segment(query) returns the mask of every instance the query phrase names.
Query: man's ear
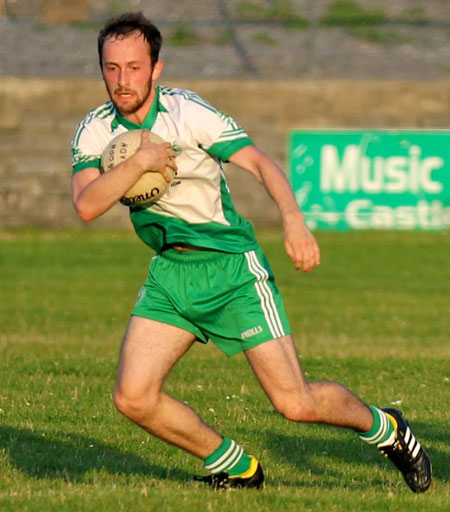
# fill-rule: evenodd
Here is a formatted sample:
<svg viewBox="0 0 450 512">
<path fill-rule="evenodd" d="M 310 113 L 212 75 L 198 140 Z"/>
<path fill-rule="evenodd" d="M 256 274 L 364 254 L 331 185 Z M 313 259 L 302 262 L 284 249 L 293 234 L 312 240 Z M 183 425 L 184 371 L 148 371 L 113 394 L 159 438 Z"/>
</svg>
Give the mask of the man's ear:
<svg viewBox="0 0 450 512">
<path fill-rule="evenodd" d="M 162 60 L 158 60 L 154 65 L 153 67 L 152 74 L 152 78 L 153 80 L 157 80 L 163 71 L 164 63 Z"/>
</svg>

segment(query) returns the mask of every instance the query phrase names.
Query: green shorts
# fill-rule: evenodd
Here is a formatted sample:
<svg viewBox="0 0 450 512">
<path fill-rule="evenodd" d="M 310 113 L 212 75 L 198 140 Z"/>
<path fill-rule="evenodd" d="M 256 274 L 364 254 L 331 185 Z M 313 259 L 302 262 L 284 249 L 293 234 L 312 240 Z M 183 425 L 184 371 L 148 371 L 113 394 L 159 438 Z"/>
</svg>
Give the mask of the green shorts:
<svg viewBox="0 0 450 512">
<path fill-rule="evenodd" d="M 199 341 L 206 343 L 210 339 L 226 354 L 230 356 L 272 339 L 281 337 L 291 332 L 281 296 L 275 284 L 272 270 L 262 250 L 259 248 L 252 251 L 237 254 L 212 251 L 180 251 L 169 249 L 153 257 L 147 281 L 141 290 L 132 314 L 152 319 L 182 328 L 194 334 Z"/>
</svg>

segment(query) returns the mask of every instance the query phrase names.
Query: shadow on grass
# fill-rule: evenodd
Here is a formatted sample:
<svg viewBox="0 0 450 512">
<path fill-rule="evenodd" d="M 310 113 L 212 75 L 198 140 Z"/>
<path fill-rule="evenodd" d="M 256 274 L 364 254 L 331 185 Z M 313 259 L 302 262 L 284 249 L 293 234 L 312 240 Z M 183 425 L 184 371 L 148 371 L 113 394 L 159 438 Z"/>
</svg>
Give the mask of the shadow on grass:
<svg viewBox="0 0 450 512">
<path fill-rule="evenodd" d="M 334 487 L 340 484 L 334 479 L 341 480 L 342 476 L 334 469 L 341 464 L 351 464 L 386 468 L 386 471 L 396 471 L 395 466 L 381 456 L 375 447 L 367 446 L 360 440 L 335 439 L 320 436 L 320 429 L 326 427 L 299 425 L 299 436 L 292 436 L 271 431 L 266 432 L 266 446 L 274 456 L 280 458 L 290 466 L 298 469 L 301 473 L 321 477 L 321 486 Z M 450 445 L 450 430 L 448 425 L 441 423 L 427 424 L 415 421 L 412 427 L 418 438 L 430 457 L 433 469 L 433 480 L 446 484 L 450 483 L 450 455 L 447 450 Z M 295 482 L 294 478 L 290 481 L 274 481 L 275 484 L 290 486 L 305 486 L 305 482 Z M 367 481 L 354 481 L 351 487 L 360 488 L 367 488 Z M 376 485 L 384 483 L 379 479 L 375 479 L 371 482 Z M 438 449 L 439 445 L 446 445 L 446 452 Z M 318 457 L 326 458 L 328 462 L 318 461 Z M 311 486 L 317 486 L 316 481 L 312 480 Z"/>
<path fill-rule="evenodd" d="M 51 436 L 42 432 L 16 428 L 9 426 L 0 426 L 0 449 L 5 451 L 12 466 L 29 477 L 40 479 L 59 479 L 71 482 L 88 482 L 92 471 L 103 471 L 113 475 L 143 475 L 150 478 L 180 482 L 185 482 L 191 479 L 191 475 L 179 469 L 167 468 L 152 464 L 133 453 L 125 452 L 94 439 L 71 433 L 56 433 Z M 340 487 L 344 477 L 338 468 L 349 464 L 377 467 L 384 466 L 388 472 L 397 470 L 391 464 L 379 455 L 376 449 L 365 445 L 360 440 L 339 439 L 321 435 L 321 429 L 326 427 L 299 425 L 299 435 L 289 435 L 269 430 L 264 433 L 266 448 L 278 459 L 290 466 L 298 469 L 301 478 L 273 479 L 270 485 L 281 485 L 289 487 L 308 486 L 308 480 L 313 488 L 318 486 L 316 477 L 320 477 L 320 486 L 329 488 Z M 433 476 L 435 480 L 446 484 L 450 483 L 450 457 L 448 450 L 439 452 L 438 445 L 450 446 L 449 426 L 441 423 L 430 425 L 416 421 L 412 427 L 429 454 L 433 465 Z M 346 486 L 357 489 L 367 489 L 367 481 L 363 475 L 361 481 L 355 480 L 349 485 L 347 480 Z M 371 479 L 371 485 L 382 485 L 387 483 L 380 478 L 379 474 Z M 400 476 L 399 485 L 403 485 Z M 257 435 L 263 434 L 258 430 Z"/>
<path fill-rule="evenodd" d="M 16 428 L 9 426 L 0 426 L 0 449 L 5 450 L 11 465 L 29 477 L 60 479 L 73 482 L 86 482 L 87 474 L 93 470 L 102 470 L 114 475 L 144 475 L 152 478 L 184 482 L 191 478 L 188 474 L 179 470 L 154 465 L 133 454 L 122 451 L 93 439 L 71 433 L 54 433 L 51 438 L 48 433 Z"/>
</svg>

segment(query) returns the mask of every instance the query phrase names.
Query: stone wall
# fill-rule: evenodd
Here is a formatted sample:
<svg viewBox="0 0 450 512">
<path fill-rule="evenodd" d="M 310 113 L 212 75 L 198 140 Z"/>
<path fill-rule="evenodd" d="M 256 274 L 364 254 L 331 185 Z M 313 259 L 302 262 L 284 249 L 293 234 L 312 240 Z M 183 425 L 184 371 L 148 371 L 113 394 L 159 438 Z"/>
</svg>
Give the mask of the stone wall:
<svg viewBox="0 0 450 512">
<path fill-rule="evenodd" d="M 194 90 L 218 108 L 236 118 L 245 128 L 256 143 L 285 167 L 287 154 L 287 139 L 290 130 L 312 128 L 447 128 L 450 117 L 450 83 L 444 82 L 298 81 L 186 81 L 182 83 L 164 82 L 165 85 L 186 87 Z M 82 224 L 73 211 L 70 195 L 70 139 L 77 124 L 90 109 L 105 101 L 106 96 L 102 83 L 96 80 L 42 79 L 24 79 L 2 77 L 0 84 L 0 226 L 78 226 Z M 228 174 L 237 209 L 258 226 L 275 226 L 279 221 L 278 212 L 260 185 L 249 175 L 228 165 Z M 88 225 L 94 227 L 129 227 L 127 208 L 117 204 L 108 214 Z"/>
</svg>

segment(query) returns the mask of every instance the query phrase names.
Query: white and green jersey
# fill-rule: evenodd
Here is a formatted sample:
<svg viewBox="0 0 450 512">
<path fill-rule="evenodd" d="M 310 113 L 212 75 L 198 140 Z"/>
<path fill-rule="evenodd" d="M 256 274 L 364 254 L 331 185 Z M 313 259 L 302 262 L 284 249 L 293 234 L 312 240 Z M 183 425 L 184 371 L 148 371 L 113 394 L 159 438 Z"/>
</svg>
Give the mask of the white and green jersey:
<svg viewBox="0 0 450 512">
<path fill-rule="evenodd" d="M 130 206 L 130 216 L 138 236 L 158 253 L 164 245 L 181 242 L 227 252 L 242 252 L 255 249 L 257 245 L 251 224 L 239 215 L 234 208 L 224 174 L 222 163 L 238 150 L 253 143 L 243 129 L 230 117 L 217 110 L 193 92 L 183 89 L 158 86 L 155 100 L 144 122 L 140 125 L 130 122 L 118 113 L 111 101 L 91 111 L 78 126 L 72 141 L 72 164 L 74 173 L 89 167 L 99 168 L 102 152 L 109 142 L 120 133 L 134 129 L 148 129 L 170 142 L 178 153 L 177 162 L 178 172 L 168 191 L 158 202 L 147 207 Z"/>
</svg>

